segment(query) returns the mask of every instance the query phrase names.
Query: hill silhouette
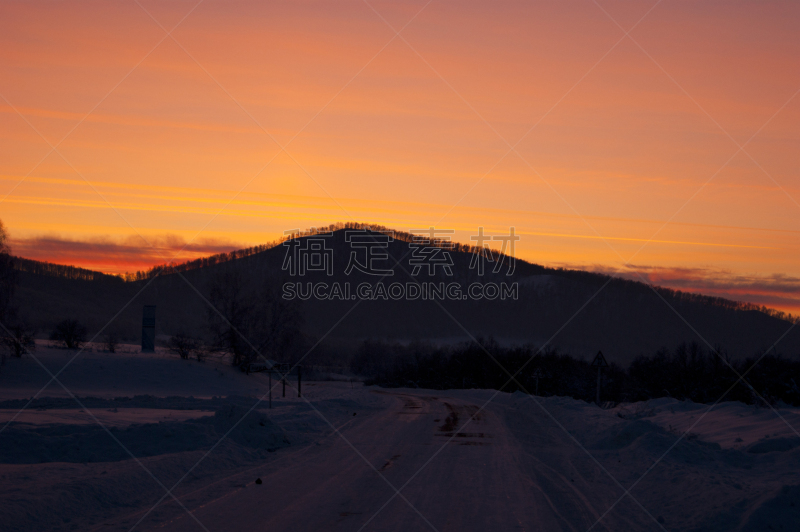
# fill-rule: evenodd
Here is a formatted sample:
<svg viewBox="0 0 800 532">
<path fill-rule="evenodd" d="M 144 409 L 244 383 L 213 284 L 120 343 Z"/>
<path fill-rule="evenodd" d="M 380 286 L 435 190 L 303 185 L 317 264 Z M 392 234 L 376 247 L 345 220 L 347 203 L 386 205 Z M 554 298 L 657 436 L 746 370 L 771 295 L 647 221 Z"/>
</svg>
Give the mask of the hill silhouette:
<svg viewBox="0 0 800 532">
<path fill-rule="evenodd" d="M 396 300 L 308 299 L 297 301 L 304 318 L 304 332 L 310 337 L 348 344 L 372 338 L 403 342 L 422 340 L 446 344 L 478 337 L 492 337 L 502 344 L 550 344 L 574 355 L 587 358 L 601 349 L 609 360 L 626 365 L 636 356 L 689 341 L 714 346 L 736 359 L 767 350 L 779 339 L 775 350 L 791 358 L 800 358 L 800 330 L 780 316 L 734 301 L 675 291 L 590 272 L 548 268 L 517 259 L 513 273 L 508 275 L 508 257 L 501 257 L 501 271 L 494 273 L 490 262 L 483 277 L 471 265 L 479 249 L 458 244 L 450 251 L 452 277 L 437 267 L 430 276 L 424 266 L 414 278 L 412 258 L 427 252 L 411 250 L 413 235 L 395 232 L 393 240 L 377 250 L 388 255 L 379 268 L 399 267 L 381 283 L 459 283 L 465 290 L 472 282 L 517 284 L 518 299 Z M 18 293 L 23 316 L 44 335 L 65 317 L 76 318 L 87 326 L 90 337 L 111 321 L 105 330 L 136 342 L 140 335 L 142 305 L 157 305 L 156 334 L 162 338 L 185 330 L 202 334 L 209 283 L 222 269 L 232 269 L 259 285 L 265 283 L 280 291 L 286 282 L 328 286 L 379 282 L 381 278 L 354 269 L 345 274 L 353 253 L 367 253 L 346 240 L 349 230 L 360 229 L 372 240 L 383 240 L 389 229 L 368 225 L 330 226 L 328 237 L 310 231 L 287 240 L 177 265 L 160 266 L 124 279 L 77 268 L 18 260 L 20 286 Z M 324 241 L 330 257 L 330 271 L 309 271 L 301 278 L 284 269 L 290 245 L 306 246 L 310 240 Z M 444 246 L 441 241 L 417 249 Z"/>
</svg>

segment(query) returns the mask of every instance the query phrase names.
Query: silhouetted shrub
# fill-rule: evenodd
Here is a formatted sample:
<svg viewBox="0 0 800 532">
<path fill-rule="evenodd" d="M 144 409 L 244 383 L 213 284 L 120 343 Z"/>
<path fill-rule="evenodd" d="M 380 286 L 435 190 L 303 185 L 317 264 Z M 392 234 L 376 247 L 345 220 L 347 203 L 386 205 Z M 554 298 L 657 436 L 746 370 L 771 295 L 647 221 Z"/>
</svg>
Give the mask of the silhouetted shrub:
<svg viewBox="0 0 800 532">
<path fill-rule="evenodd" d="M 79 349 L 86 341 L 87 329 L 76 320 L 72 319 L 66 319 L 59 323 L 52 332 L 49 339 L 58 342 L 68 349 Z"/>
<path fill-rule="evenodd" d="M 202 356 L 199 342 L 184 333 L 179 333 L 179 334 L 172 336 L 167 343 L 168 350 L 173 353 L 179 355 L 181 359 L 189 359 L 193 354 L 196 355 L 198 360 L 202 360 Z"/>
<path fill-rule="evenodd" d="M 19 358 L 24 354 L 34 351 L 36 346 L 34 340 L 35 330 L 29 327 L 26 323 L 20 321 L 7 327 L 0 336 L 0 342 L 4 350 L 4 354 Z"/>
</svg>

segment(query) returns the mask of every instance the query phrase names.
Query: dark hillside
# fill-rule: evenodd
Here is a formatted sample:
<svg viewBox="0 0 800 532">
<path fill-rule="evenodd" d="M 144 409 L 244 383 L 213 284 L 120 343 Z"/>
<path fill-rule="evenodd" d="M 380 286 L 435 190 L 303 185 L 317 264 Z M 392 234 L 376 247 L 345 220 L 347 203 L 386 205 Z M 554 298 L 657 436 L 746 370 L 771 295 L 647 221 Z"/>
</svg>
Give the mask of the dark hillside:
<svg viewBox="0 0 800 532">
<path fill-rule="evenodd" d="M 320 337 L 333 328 L 329 338 L 347 342 L 376 337 L 404 342 L 417 339 L 448 343 L 470 339 L 458 323 L 474 336 L 493 337 L 502 344 L 544 343 L 558 331 L 551 344 L 576 356 L 590 356 L 601 348 L 609 359 L 626 366 L 634 357 L 684 342 L 718 345 L 735 358 L 747 357 L 768 348 L 792 326 L 788 321 L 734 302 L 662 289 L 656 291 L 644 284 L 586 272 L 551 269 L 518 260 L 513 276 L 488 271 L 481 279 L 469 265 L 474 255 L 465 246 L 462 251 L 452 251 L 452 278 L 439 271 L 429 278 L 424 269 L 416 279 L 421 282 L 446 283 L 457 282 L 465 288 L 474 281 L 518 283 L 518 300 L 471 300 L 448 301 L 404 300 L 318 300 L 313 297 L 299 303 L 305 318 L 305 330 L 311 337 Z M 352 248 L 345 240 L 345 230 L 336 230 L 326 240 L 326 246 L 333 250 L 332 277 L 317 271 L 294 277 L 282 270 L 287 247 L 283 245 L 265 246 L 221 260 L 198 261 L 178 274 L 168 268 L 140 276 L 140 280 L 127 282 L 108 275 L 70 277 L 38 272 L 31 266 L 21 270 L 19 295 L 22 311 L 44 336 L 61 319 L 72 316 L 86 324 L 91 335 L 119 313 L 109 327 L 123 338 L 138 341 L 143 304 L 157 304 L 157 335 L 201 330 L 207 306 L 200 294 L 207 294 L 209 282 L 220 269 L 234 268 L 257 284 L 268 283 L 280 291 L 284 282 L 303 283 L 350 284 L 354 290 L 359 283 L 375 284 L 381 278 L 354 271 L 344 274 Z M 403 266 L 382 283 L 412 283 L 408 241 L 396 240 L 388 245 L 388 254 Z M 776 350 L 791 358 L 800 357 L 800 328 L 795 328 L 778 345 Z M 357 303 L 355 309 L 334 329 L 334 324 Z M 380 268 L 391 268 L 393 260 L 380 261 Z M 299 237 L 301 243 L 312 236 Z"/>
</svg>

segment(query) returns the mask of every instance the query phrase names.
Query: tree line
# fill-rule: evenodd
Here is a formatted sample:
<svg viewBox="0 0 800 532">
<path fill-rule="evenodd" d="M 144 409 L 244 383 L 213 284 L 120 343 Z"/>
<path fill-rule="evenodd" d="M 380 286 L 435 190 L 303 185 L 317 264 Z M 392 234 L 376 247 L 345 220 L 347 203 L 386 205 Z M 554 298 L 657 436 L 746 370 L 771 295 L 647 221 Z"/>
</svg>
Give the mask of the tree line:
<svg viewBox="0 0 800 532">
<path fill-rule="evenodd" d="M 18 270 L 37 274 L 62 278 L 94 281 L 109 279 L 133 282 L 146 280 L 163 275 L 209 267 L 249 257 L 277 247 L 289 240 L 322 234 L 344 229 L 351 230 L 366 230 L 392 236 L 397 240 L 404 242 L 420 242 L 420 235 L 401 231 L 395 231 L 383 226 L 375 224 L 351 222 L 345 223 L 341 222 L 322 227 L 301 230 L 268 243 L 216 254 L 179 263 L 160 264 L 148 269 L 117 275 L 107 274 L 69 265 L 61 265 L 43 261 L 15 257 L 14 267 Z M 456 252 L 477 253 L 482 252 L 479 247 L 441 239 L 435 239 L 425 245 L 447 248 Z M 502 259 L 508 257 L 494 250 L 494 254 Z"/>
<path fill-rule="evenodd" d="M 452 346 L 437 346 L 426 343 L 404 345 L 377 340 L 364 340 L 351 361 L 352 371 L 366 378 L 366 383 L 389 387 L 415 387 L 433 389 L 495 389 L 507 392 L 521 391 L 546 396 L 567 396 L 590 402 L 595 401 L 597 369 L 590 366 L 590 361 L 571 356 L 554 348 L 538 349 L 533 346 L 502 347 L 492 339 L 479 339 Z M 701 403 L 712 403 L 724 395 L 724 400 L 764 405 L 764 401 L 774 405 L 779 401 L 800 407 L 800 361 L 791 360 L 774 353 L 760 353 L 743 360 L 731 361 L 721 349 L 706 349 L 696 343 L 682 343 L 672 350 L 662 349 L 652 355 L 639 355 L 626 369 L 614 363 L 602 370 L 601 402 L 615 403 L 643 401 L 660 397 L 669 397 Z M 743 373 L 748 384 L 738 379 Z"/>
<path fill-rule="evenodd" d="M 45 261 L 39 261 L 17 257 L 13 257 L 13 268 L 18 271 L 26 272 L 41 275 L 71 279 L 91 281 L 105 280 L 122 281 L 119 277 L 83 268 L 67 265 L 56 264 Z"/>
<path fill-rule="evenodd" d="M 127 273 L 122 276 L 125 280 L 131 282 L 145 280 L 160 275 L 197 269 L 233 261 L 254 255 L 274 248 L 289 240 L 329 233 L 340 230 L 364 230 L 391 236 L 398 241 L 419 243 L 422 235 L 401 231 L 396 231 L 381 225 L 368 223 L 350 222 L 345 223 L 339 222 L 327 226 L 311 228 L 287 235 L 269 243 L 213 255 L 176 264 L 168 264 L 158 265 L 146 270 L 133 273 Z M 423 245 L 446 248 L 457 252 L 478 253 L 482 251 L 479 247 L 438 238 Z M 507 260 L 507 256 L 493 250 L 494 255 L 503 260 Z"/>
<path fill-rule="evenodd" d="M 8 236 L 2 221 L 0 221 L 0 363 L 4 363 L 7 355 L 20 357 L 25 352 L 35 348 L 34 331 L 20 318 L 15 298 L 16 287 L 18 280 L 15 257 L 11 256 L 8 244 Z"/>
</svg>

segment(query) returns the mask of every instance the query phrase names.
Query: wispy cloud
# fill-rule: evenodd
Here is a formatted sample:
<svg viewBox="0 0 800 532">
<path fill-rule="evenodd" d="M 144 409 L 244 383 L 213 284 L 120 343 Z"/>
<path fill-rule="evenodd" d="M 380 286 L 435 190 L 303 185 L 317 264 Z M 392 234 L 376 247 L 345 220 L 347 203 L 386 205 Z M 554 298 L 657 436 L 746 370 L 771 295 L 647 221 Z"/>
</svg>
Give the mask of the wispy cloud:
<svg viewBox="0 0 800 532">
<path fill-rule="evenodd" d="M 174 261 L 179 262 L 245 247 L 239 243 L 224 240 L 204 238 L 189 244 L 182 237 L 170 234 L 154 238 L 148 238 L 149 243 L 136 236 L 120 239 L 102 238 L 87 240 L 66 239 L 55 235 L 41 236 L 32 238 L 11 240 L 12 253 L 17 256 L 62 264 L 69 264 L 110 273 L 120 273 L 146 269 L 175 257 Z"/>
<path fill-rule="evenodd" d="M 762 275 L 746 275 L 722 269 L 698 268 L 663 267 L 647 265 L 631 265 L 618 268 L 598 265 L 587 268 L 593 271 L 637 281 L 645 281 L 652 284 L 678 290 L 698 293 L 757 304 L 797 313 L 800 309 L 800 278 L 782 274 Z"/>
</svg>

